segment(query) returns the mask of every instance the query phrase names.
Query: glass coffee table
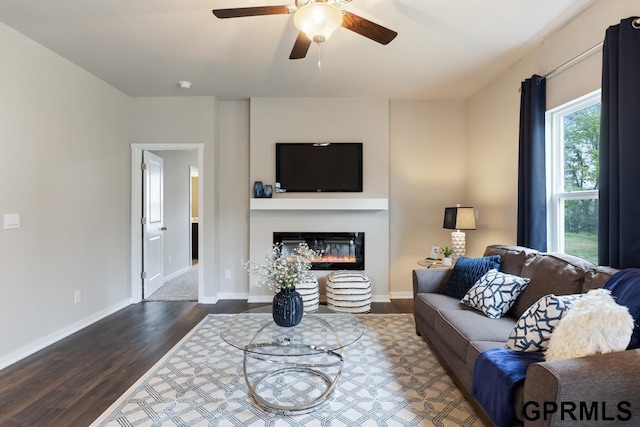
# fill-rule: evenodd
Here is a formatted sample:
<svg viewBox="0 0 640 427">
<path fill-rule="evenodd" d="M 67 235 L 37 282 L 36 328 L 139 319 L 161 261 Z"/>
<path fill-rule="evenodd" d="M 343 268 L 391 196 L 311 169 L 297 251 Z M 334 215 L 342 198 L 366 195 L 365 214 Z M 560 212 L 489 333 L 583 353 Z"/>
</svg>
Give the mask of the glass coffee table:
<svg viewBox="0 0 640 427">
<path fill-rule="evenodd" d="M 221 328 L 221 339 L 244 352 L 243 370 L 246 383 L 250 393 L 257 405 L 265 410 L 283 415 L 306 413 L 317 409 L 329 399 L 342 371 L 344 360 L 343 348 L 359 340 L 365 328 L 356 315 L 332 311 L 321 305 L 318 311 L 304 314 L 301 323 L 294 327 L 287 328 L 277 326 L 272 319 L 271 306 L 266 306 L 232 316 Z"/>
</svg>

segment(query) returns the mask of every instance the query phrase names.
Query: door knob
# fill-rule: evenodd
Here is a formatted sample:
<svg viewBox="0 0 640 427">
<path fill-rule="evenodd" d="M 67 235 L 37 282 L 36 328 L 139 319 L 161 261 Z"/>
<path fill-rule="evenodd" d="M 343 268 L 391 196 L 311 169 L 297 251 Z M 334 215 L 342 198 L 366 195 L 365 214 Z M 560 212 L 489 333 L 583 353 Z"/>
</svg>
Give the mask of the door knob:
<svg viewBox="0 0 640 427">
<path fill-rule="evenodd" d="M 167 230 L 167 227 L 161 227 L 160 230 L 163 231 Z"/>
</svg>

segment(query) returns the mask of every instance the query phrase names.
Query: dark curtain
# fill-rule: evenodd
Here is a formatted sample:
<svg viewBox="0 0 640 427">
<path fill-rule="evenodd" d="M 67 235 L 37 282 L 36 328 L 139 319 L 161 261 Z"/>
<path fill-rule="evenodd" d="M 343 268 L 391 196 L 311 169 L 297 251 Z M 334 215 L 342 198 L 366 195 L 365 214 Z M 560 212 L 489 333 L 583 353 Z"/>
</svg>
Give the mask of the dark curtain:
<svg viewBox="0 0 640 427">
<path fill-rule="evenodd" d="M 603 47 L 602 101 L 601 108 L 600 159 L 598 239 L 599 264 L 619 268 L 640 267 L 640 29 L 634 28 L 634 21 L 638 18 L 629 18 L 621 21 L 619 25 L 612 26 L 607 29 Z M 640 26 L 638 21 L 636 27 Z"/>
<path fill-rule="evenodd" d="M 546 78 L 535 75 L 521 83 L 520 124 L 518 174 L 518 207 L 517 230 L 517 244 L 543 251 L 547 250 L 546 205 L 545 141 L 546 82 Z"/>
</svg>

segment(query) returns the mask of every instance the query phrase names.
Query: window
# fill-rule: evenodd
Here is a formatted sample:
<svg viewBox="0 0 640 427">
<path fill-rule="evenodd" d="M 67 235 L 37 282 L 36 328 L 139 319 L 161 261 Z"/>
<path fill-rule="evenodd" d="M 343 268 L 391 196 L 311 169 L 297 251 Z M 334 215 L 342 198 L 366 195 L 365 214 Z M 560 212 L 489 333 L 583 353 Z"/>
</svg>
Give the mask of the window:
<svg viewBox="0 0 640 427">
<path fill-rule="evenodd" d="M 549 250 L 571 254 L 587 259 L 597 264 L 598 181 L 599 171 L 600 90 L 549 111 L 546 116 L 547 138 L 547 154 L 548 236 Z"/>
</svg>

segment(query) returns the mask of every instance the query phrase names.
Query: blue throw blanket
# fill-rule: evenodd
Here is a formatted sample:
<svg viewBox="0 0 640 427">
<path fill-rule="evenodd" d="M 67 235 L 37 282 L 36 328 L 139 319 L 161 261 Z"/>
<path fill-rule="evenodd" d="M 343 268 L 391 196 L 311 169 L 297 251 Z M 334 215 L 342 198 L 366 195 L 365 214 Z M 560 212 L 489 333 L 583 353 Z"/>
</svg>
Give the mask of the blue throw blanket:
<svg viewBox="0 0 640 427">
<path fill-rule="evenodd" d="M 497 427 L 508 427 L 513 425 L 515 419 L 514 402 L 514 396 L 517 386 L 523 383 L 528 366 L 533 363 L 544 361 L 544 356 L 542 352 L 523 352 L 505 348 L 494 348 L 483 351 L 476 359 L 473 372 L 472 395 L 485 411 Z"/>
<path fill-rule="evenodd" d="M 636 268 L 629 268 L 621 270 L 613 275 L 604 285 L 603 288 L 610 290 L 612 295 L 617 303 L 628 308 L 631 315 L 634 319 L 635 327 L 629 344 L 628 349 L 640 348 L 640 269 Z"/>
</svg>

